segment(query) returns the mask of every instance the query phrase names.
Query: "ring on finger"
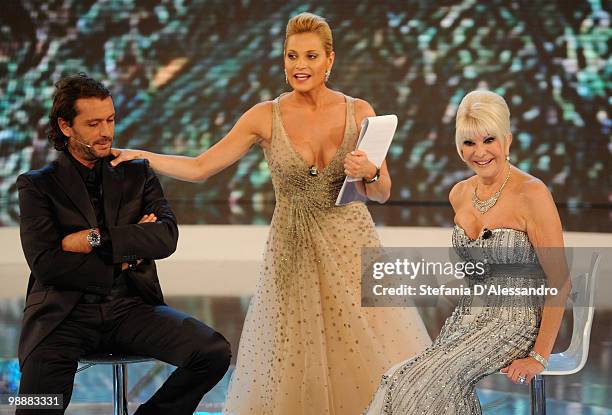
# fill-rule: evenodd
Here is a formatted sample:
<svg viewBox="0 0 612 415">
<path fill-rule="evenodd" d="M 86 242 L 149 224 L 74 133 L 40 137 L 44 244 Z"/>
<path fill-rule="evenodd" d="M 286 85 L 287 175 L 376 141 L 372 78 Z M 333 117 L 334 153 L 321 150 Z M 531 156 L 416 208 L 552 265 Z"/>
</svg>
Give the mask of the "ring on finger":
<svg viewBox="0 0 612 415">
<path fill-rule="evenodd" d="M 520 384 L 525 384 L 526 380 L 526 377 L 521 375 L 520 377 L 519 375 L 518 382 Z"/>
</svg>

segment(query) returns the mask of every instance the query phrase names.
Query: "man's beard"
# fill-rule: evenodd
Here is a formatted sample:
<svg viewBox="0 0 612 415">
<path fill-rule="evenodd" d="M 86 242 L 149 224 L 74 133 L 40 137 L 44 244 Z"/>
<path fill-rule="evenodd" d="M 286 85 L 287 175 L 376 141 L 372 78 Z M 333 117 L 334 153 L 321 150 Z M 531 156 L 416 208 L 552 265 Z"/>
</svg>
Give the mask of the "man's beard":
<svg viewBox="0 0 612 415">
<path fill-rule="evenodd" d="M 88 143 L 79 136 L 74 138 L 75 143 L 71 146 L 73 150 L 81 157 L 85 160 L 90 162 L 94 162 L 99 159 L 107 157 L 111 154 L 110 148 L 102 153 L 97 152 L 93 146 L 101 141 L 108 141 L 106 140 L 97 140 L 90 144 Z M 84 143 L 85 143 L 93 147 L 87 147 Z M 112 147 L 112 137 L 110 140 Z"/>
</svg>

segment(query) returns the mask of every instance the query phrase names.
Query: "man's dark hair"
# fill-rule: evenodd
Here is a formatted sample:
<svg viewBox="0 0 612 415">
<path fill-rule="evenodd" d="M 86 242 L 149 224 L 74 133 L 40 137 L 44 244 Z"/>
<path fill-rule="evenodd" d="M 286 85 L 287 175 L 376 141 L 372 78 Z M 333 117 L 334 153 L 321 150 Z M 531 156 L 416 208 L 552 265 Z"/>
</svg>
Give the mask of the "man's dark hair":
<svg viewBox="0 0 612 415">
<path fill-rule="evenodd" d="M 90 77 L 84 73 L 79 73 L 64 77 L 55 84 L 56 89 L 53 96 L 53 105 L 49 117 L 49 126 L 47 134 L 49 140 L 57 151 L 65 150 L 68 138 L 62 132 L 58 124 L 58 118 L 63 118 L 70 126 L 77 114 L 76 105 L 76 101 L 81 98 L 94 98 L 104 99 L 111 96 L 110 91 L 100 82 Z"/>
</svg>

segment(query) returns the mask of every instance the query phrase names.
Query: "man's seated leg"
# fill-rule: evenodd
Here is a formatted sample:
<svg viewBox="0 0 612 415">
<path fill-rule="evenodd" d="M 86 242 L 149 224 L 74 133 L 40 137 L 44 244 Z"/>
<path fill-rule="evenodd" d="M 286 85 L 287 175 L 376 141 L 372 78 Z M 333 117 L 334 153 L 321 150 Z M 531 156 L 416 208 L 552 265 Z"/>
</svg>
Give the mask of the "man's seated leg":
<svg viewBox="0 0 612 415">
<path fill-rule="evenodd" d="M 79 304 L 73 311 L 60 325 L 41 341 L 25 361 L 22 370 L 19 391 L 19 395 L 32 394 L 48 395 L 60 393 L 63 397 L 63 409 L 56 410 L 44 409 L 20 409 L 16 411 L 16 415 L 36 414 L 45 414 L 50 415 L 63 414 L 71 399 L 74 379 L 79 359 L 96 348 L 99 342 L 100 336 L 93 328 L 90 320 L 96 317 L 97 313 L 93 306 Z"/>
<path fill-rule="evenodd" d="M 130 309 L 129 313 L 119 322 L 110 339 L 121 351 L 155 358 L 178 367 L 148 402 L 140 406 L 136 413 L 143 415 L 159 414 L 170 415 L 183 415 L 192 414 L 205 393 L 211 389 L 221 380 L 228 369 L 231 357 L 230 345 L 222 335 L 198 320 L 187 314 L 166 306 L 153 306 L 143 303 Z"/>
</svg>

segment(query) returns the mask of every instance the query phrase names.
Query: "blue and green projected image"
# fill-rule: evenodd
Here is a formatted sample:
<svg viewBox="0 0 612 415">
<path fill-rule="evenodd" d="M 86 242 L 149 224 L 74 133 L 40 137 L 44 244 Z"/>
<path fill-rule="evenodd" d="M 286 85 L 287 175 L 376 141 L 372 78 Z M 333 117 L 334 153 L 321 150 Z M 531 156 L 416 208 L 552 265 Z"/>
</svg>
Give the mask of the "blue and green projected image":
<svg viewBox="0 0 612 415">
<path fill-rule="evenodd" d="M 469 91 L 483 86 L 502 94 L 510 105 L 514 138 L 511 156 L 515 164 L 546 182 L 560 205 L 610 208 L 612 60 L 610 56 L 610 11 L 603 1 L 504 1 L 474 0 L 434 2 L 416 1 L 310 1 L 53 0 L 16 0 L 2 3 L 0 26 L 0 225 L 15 225 L 18 220 L 15 181 L 18 174 L 44 165 L 57 156 L 44 137 L 54 84 L 64 74 L 83 71 L 103 81 L 111 89 L 118 114 L 115 146 L 195 156 L 223 137 L 243 112 L 260 101 L 271 99 L 286 91 L 282 62 L 284 31 L 288 18 L 305 10 L 325 16 L 333 29 L 336 58 L 330 86 L 352 96 L 368 100 L 379 114 L 397 113 L 400 123 L 388 160 L 393 183 L 392 203 L 445 204 L 450 186 L 470 174 L 457 156 L 454 145 L 454 115 L 460 99 Z M 238 163 L 205 183 L 193 184 L 164 179 L 165 191 L 182 223 L 265 223 L 268 218 L 261 206 L 273 206 L 274 195 L 262 150 L 255 147 Z"/>
</svg>

